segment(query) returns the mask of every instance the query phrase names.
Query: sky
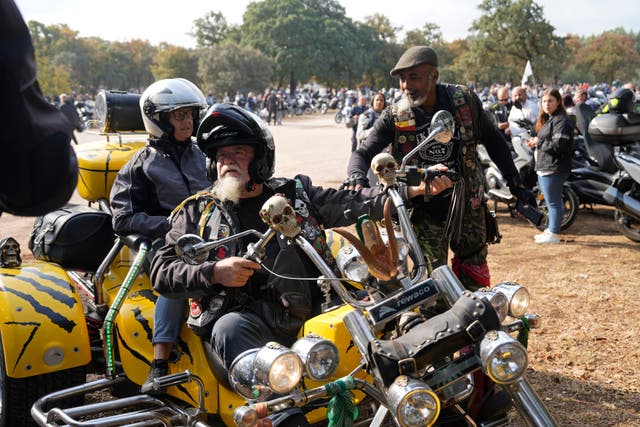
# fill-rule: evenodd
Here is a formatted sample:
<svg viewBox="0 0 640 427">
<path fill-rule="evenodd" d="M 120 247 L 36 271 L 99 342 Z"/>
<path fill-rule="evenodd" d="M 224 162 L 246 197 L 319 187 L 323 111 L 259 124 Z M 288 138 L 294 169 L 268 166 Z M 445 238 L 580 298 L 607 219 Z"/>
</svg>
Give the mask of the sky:
<svg viewBox="0 0 640 427">
<path fill-rule="evenodd" d="M 34 20 L 48 25 L 65 23 L 82 37 L 96 36 L 110 41 L 148 40 L 153 46 L 163 42 L 186 47 L 195 47 L 195 39 L 187 34 L 193 30 L 193 21 L 211 11 L 221 12 L 230 24 L 242 24 L 242 16 L 250 0 L 99 0 L 14 0 L 23 14 L 25 21 Z M 387 0 L 338 0 L 346 11 L 346 15 L 356 21 L 363 21 L 364 17 L 378 13 L 387 16 L 393 25 L 407 30 L 420 29 L 427 21 L 438 25 L 445 40 L 450 41 L 466 37 L 470 24 L 481 15 L 477 7 L 481 0 L 407 0 L 397 3 Z M 543 7 L 545 18 L 556 28 L 556 35 L 563 36 L 570 33 L 585 36 L 598 34 L 619 27 L 636 32 L 640 31 L 640 7 L 637 0 L 535 0 Z"/>
</svg>

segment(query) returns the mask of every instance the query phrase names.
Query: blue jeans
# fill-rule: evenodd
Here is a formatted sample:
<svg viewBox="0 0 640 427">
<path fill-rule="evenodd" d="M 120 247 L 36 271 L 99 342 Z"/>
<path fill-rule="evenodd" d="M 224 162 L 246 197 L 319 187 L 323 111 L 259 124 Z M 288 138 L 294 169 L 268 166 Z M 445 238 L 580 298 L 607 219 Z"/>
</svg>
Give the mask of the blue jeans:
<svg viewBox="0 0 640 427">
<path fill-rule="evenodd" d="M 178 299 L 168 298 L 161 295 L 157 299 L 154 312 L 154 335 L 152 341 L 153 344 L 160 343 L 170 343 L 177 344 L 181 329 L 185 321 L 185 310 L 187 306 L 187 299 Z"/>
<path fill-rule="evenodd" d="M 549 175 L 538 176 L 538 183 L 545 199 L 549 214 L 548 223 L 548 230 L 553 233 L 560 234 L 563 215 L 563 205 L 562 194 L 563 186 L 567 179 L 568 179 L 569 173 L 554 173 Z"/>
</svg>

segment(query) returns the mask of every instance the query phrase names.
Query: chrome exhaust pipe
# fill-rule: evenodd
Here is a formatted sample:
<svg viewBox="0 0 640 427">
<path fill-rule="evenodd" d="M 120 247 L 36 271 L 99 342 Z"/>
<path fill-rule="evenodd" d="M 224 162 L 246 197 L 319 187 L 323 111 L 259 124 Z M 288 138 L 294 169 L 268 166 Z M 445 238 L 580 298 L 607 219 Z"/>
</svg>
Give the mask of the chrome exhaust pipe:
<svg viewBox="0 0 640 427">
<path fill-rule="evenodd" d="M 603 196 L 604 200 L 631 216 L 635 217 L 636 219 L 640 220 L 640 201 L 630 196 L 623 193 L 618 189 L 614 187 L 610 187 L 604 192 Z"/>
</svg>

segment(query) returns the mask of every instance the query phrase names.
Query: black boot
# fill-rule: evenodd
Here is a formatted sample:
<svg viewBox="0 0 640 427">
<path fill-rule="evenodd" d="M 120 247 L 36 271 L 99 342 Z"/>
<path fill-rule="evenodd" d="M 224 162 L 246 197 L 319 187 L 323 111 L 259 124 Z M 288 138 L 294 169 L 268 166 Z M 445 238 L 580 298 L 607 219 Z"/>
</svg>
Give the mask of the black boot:
<svg viewBox="0 0 640 427">
<path fill-rule="evenodd" d="M 154 359 L 151 364 L 151 369 L 142 387 L 143 390 L 151 389 L 145 392 L 152 395 L 163 394 L 167 391 L 165 387 L 155 390 L 153 388 L 153 384 L 154 380 L 160 377 L 164 376 L 168 374 L 168 361 L 165 359 Z"/>
</svg>

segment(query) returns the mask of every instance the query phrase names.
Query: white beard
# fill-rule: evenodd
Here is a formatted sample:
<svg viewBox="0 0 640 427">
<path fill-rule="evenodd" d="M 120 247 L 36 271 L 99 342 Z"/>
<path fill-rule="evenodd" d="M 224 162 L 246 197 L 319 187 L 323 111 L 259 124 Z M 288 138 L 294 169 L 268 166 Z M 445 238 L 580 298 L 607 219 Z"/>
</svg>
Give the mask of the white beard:
<svg viewBox="0 0 640 427">
<path fill-rule="evenodd" d="M 400 99 L 397 104 L 399 111 L 405 111 L 410 109 L 413 107 L 419 107 L 426 101 L 426 96 L 415 99 L 411 98 L 409 94 L 405 91 Z"/>
<path fill-rule="evenodd" d="M 223 202 L 229 201 L 236 205 L 239 203 L 240 197 L 244 190 L 246 184 L 236 177 L 231 176 L 216 180 L 213 186 L 212 191 L 213 195 L 218 199 Z"/>
</svg>

